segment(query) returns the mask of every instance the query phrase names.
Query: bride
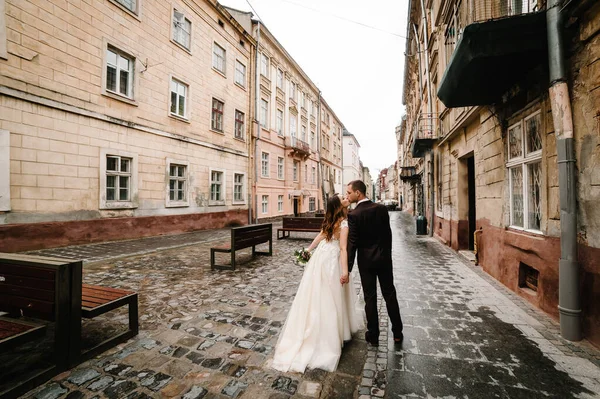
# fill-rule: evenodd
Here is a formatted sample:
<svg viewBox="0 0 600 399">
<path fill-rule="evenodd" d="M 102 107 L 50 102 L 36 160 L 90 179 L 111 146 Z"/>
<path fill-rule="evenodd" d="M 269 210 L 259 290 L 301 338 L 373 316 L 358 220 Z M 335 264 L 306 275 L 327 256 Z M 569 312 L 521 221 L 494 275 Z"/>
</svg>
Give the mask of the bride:
<svg viewBox="0 0 600 399">
<path fill-rule="evenodd" d="M 349 202 L 336 195 L 328 200 L 326 213 L 320 234 L 313 241 L 307 250 L 316 249 L 305 267 L 304 273 L 279 338 L 275 351 L 272 367 L 280 371 L 304 372 L 307 367 L 333 371 L 337 368 L 344 341 L 350 341 L 352 334 L 362 328 L 362 317 L 355 305 L 357 295 L 354 291 L 353 279 L 348 272 L 346 245 L 348 236 L 348 223 L 346 219 Z"/>
</svg>

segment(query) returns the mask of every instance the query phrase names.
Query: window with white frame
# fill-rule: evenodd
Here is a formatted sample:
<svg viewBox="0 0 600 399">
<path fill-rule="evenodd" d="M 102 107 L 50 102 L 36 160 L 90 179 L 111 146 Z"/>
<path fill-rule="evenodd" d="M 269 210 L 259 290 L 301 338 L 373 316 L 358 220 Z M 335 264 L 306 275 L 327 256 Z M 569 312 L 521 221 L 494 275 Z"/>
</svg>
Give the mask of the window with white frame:
<svg viewBox="0 0 600 399">
<path fill-rule="evenodd" d="M 113 47 L 109 46 L 106 53 L 106 90 L 108 92 L 131 98 L 133 97 L 134 58 L 127 55 Z"/>
<path fill-rule="evenodd" d="M 308 181 L 308 165 L 305 164 L 304 173 L 304 182 L 307 183 Z"/>
<path fill-rule="evenodd" d="M 170 110 L 171 114 L 184 118 L 186 118 L 187 112 L 187 107 L 188 85 L 185 84 L 175 79 L 171 79 L 171 103 Z"/>
<path fill-rule="evenodd" d="M 277 109 L 276 126 L 277 134 L 281 136 L 283 136 L 283 131 L 284 117 L 283 112 L 281 109 Z"/>
<path fill-rule="evenodd" d="M 219 170 L 210 170 L 210 198 L 209 205 L 219 205 L 225 203 L 224 180 L 224 172 Z"/>
<path fill-rule="evenodd" d="M 235 138 L 243 140 L 245 139 L 245 114 L 239 110 L 235 110 L 235 133 L 234 131 Z"/>
<path fill-rule="evenodd" d="M 316 105 L 315 101 L 311 101 L 311 114 L 316 117 Z"/>
<path fill-rule="evenodd" d="M 277 69 L 276 87 L 282 90 L 284 90 L 283 86 L 284 80 L 284 74 L 282 70 L 281 69 Z"/>
<path fill-rule="evenodd" d="M 314 184 L 316 180 L 316 167 L 312 167 L 311 183 Z"/>
<path fill-rule="evenodd" d="M 292 114 L 291 116 L 290 114 L 290 136 L 292 137 L 296 137 L 297 133 L 296 120 L 296 116 Z"/>
<path fill-rule="evenodd" d="M 316 201 L 315 197 L 309 197 L 309 212 L 312 212 L 316 210 Z"/>
<path fill-rule="evenodd" d="M 106 202 L 130 202 L 132 197 L 131 194 L 132 167 L 132 158 L 113 155 L 107 155 L 106 160 Z"/>
<path fill-rule="evenodd" d="M 264 99 L 261 99 L 260 118 L 260 123 L 262 127 L 267 128 L 268 128 L 269 124 L 268 123 L 269 114 L 268 110 L 269 106 L 268 101 Z"/>
<path fill-rule="evenodd" d="M 138 4 L 138 0 L 112 0 L 135 14 L 139 14 Z"/>
<path fill-rule="evenodd" d="M 298 183 L 299 163 L 298 161 L 294 161 L 293 164 L 293 181 Z"/>
<path fill-rule="evenodd" d="M 269 159 L 270 155 L 266 152 L 262 152 L 261 157 L 261 176 L 267 178 L 269 177 Z"/>
<path fill-rule="evenodd" d="M 541 112 L 538 111 L 509 127 L 508 132 L 508 159 L 507 166 L 509 174 L 510 208 L 510 226 L 532 230 L 541 230 L 541 205 L 542 172 L 541 165 L 542 151 Z"/>
<path fill-rule="evenodd" d="M 310 146 L 313 149 L 317 148 L 315 146 L 315 132 L 313 131 L 311 131 Z"/>
<path fill-rule="evenodd" d="M 224 103 L 217 99 L 213 98 L 212 101 L 211 127 L 214 130 L 221 132 L 223 132 L 223 115 Z"/>
<path fill-rule="evenodd" d="M 226 50 L 215 42 L 213 45 L 213 68 L 220 72 L 224 74 L 226 73 Z"/>
<path fill-rule="evenodd" d="M 241 86 L 241 87 L 245 87 L 246 85 L 246 66 L 243 64 L 238 60 L 236 60 L 235 77 L 235 83 Z"/>
<path fill-rule="evenodd" d="M 306 138 L 306 133 L 307 129 L 305 125 L 302 125 L 301 128 L 301 140 L 305 142 L 307 141 Z"/>
<path fill-rule="evenodd" d="M 183 202 L 187 201 L 187 166 L 173 163 L 169 164 L 169 201 L 174 202 Z"/>
<path fill-rule="evenodd" d="M 185 17 L 183 13 L 174 8 L 173 15 L 173 40 L 185 48 L 185 49 L 190 50 L 191 38 L 191 21 Z"/>
<path fill-rule="evenodd" d="M 296 84 L 293 82 L 291 82 L 290 87 L 290 98 L 295 101 L 296 99 Z"/>
<path fill-rule="evenodd" d="M 301 106 L 304 108 L 306 108 L 306 94 L 303 92 L 301 92 Z"/>
<path fill-rule="evenodd" d="M 269 59 L 267 55 L 263 53 L 261 55 L 261 75 L 262 75 L 268 78 L 269 76 Z"/>
<path fill-rule="evenodd" d="M 233 201 L 236 203 L 245 203 L 245 188 L 244 190 L 245 175 L 241 173 L 234 173 Z"/>
<path fill-rule="evenodd" d="M 278 195 L 278 212 L 283 212 L 283 206 L 284 196 L 282 195 Z"/>
<path fill-rule="evenodd" d="M 261 208 L 263 214 L 267 214 L 268 212 L 268 208 L 269 196 L 267 195 L 262 195 Z"/>
<path fill-rule="evenodd" d="M 284 173 L 284 158 L 282 157 L 278 157 L 277 170 L 278 175 L 278 179 L 283 180 L 285 176 Z"/>
</svg>

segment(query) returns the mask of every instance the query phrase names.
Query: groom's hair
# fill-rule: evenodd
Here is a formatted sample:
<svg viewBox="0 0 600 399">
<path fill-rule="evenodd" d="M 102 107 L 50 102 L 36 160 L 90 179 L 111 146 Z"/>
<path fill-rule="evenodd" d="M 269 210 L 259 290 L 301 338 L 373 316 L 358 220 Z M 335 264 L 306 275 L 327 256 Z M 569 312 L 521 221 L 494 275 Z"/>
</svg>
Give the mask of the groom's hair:
<svg viewBox="0 0 600 399">
<path fill-rule="evenodd" d="M 354 180 L 347 184 L 351 186 L 353 191 L 359 191 L 364 195 L 366 195 L 366 187 L 365 183 L 361 180 Z"/>
</svg>

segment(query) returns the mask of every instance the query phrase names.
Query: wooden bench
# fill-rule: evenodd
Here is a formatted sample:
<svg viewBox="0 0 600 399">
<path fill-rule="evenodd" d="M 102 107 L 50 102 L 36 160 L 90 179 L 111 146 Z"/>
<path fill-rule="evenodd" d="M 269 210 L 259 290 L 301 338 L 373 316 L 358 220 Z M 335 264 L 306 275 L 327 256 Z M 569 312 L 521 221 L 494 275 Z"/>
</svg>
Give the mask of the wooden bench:
<svg viewBox="0 0 600 399">
<path fill-rule="evenodd" d="M 2 322 L 6 322 L 6 334 L 0 343 L 2 349 L 9 349 L 33 338 L 35 334 L 45 334 L 37 329 L 19 334 L 17 324 L 22 324 L 21 315 L 54 323 L 55 332 L 53 349 L 55 364 L 24 382 L 15 384 L 8 393 L 0 389 L 0 397 L 16 397 L 49 379 L 53 376 L 90 358 L 136 335 L 139 329 L 138 318 L 138 298 L 137 293 L 129 291 L 101 286 L 82 284 L 82 262 L 69 260 L 25 255 L 0 253 L 0 311 L 8 312 L 8 317 L 0 317 L 0 331 L 2 331 Z M 89 349 L 82 350 L 82 318 L 92 318 L 128 304 L 129 318 L 129 327 L 127 331 L 118 333 Z"/>
<path fill-rule="evenodd" d="M 272 224 L 268 223 L 231 228 L 231 240 L 229 244 L 217 247 L 210 248 L 210 255 L 211 269 L 230 269 L 235 270 L 236 263 L 235 258 L 235 251 L 240 249 L 252 247 L 252 256 L 257 254 L 272 256 Z M 231 253 L 231 266 L 215 264 L 215 252 L 226 253 Z M 268 242 L 269 246 L 268 252 L 262 252 L 256 251 L 256 245 L 262 244 Z"/>
<path fill-rule="evenodd" d="M 291 232 L 320 232 L 322 225 L 324 219 L 319 217 L 283 217 L 283 223 L 282 228 L 277 228 L 277 239 L 289 238 Z"/>
<path fill-rule="evenodd" d="M 8 317 L 3 317 L 1 322 L 4 326 L 1 347 L 3 352 L 36 338 L 45 337 L 46 324 L 54 322 L 54 332 L 52 350 L 49 363 L 44 362 L 38 366 L 36 371 L 15 379 L 16 381 L 5 389 L 0 389 L 0 397 L 17 397 L 68 368 L 78 357 L 73 344 L 73 335 L 80 333 L 81 323 L 74 319 L 78 313 L 71 300 L 73 270 L 77 267 L 81 268 L 81 262 L 77 262 L 48 258 L 35 258 L 30 256 L 11 254 L 0 254 L 0 311 L 7 312 Z M 35 319 L 37 323 L 31 323 L 23 320 L 23 316 Z M 75 338 L 75 343 L 80 342 Z"/>
</svg>

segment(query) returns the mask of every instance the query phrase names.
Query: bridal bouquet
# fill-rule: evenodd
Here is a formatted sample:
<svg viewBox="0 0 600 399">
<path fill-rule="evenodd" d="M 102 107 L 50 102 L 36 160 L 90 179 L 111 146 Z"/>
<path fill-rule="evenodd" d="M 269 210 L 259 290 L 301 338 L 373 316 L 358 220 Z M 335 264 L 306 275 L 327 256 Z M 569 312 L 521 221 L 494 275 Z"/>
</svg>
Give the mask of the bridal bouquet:
<svg viewBox="0 0 600 399">
<path fill-rule="evenodd" d="M 310 252 L 303 248 L 300 250 L 296 250 L 294 253 L 296 260 L 299 264 L 304 265 L 308 262 L 311 256 Z"/>
</svg>

